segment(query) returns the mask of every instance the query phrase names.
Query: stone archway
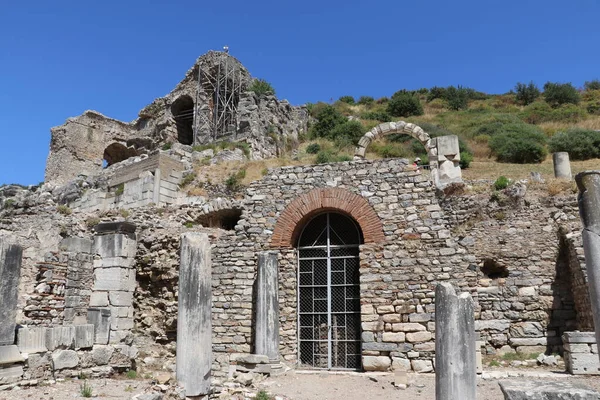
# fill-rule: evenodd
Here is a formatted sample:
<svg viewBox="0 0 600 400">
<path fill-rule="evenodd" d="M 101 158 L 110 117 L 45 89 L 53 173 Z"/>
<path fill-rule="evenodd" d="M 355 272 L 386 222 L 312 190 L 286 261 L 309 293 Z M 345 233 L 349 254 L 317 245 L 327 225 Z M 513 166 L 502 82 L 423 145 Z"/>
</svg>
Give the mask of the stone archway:
<svg viewBox="0 0 600 400">
<path fill-rule="evenodd" d="M 359 225 L 362 231 L 365 243 L 379 243 L 385 240 L 382 223 L 379 217 L 365 198 L 341 188 L 317 188 L 301 195 L 288 204 L 279 217 L 275 226 L 270 244 L 271 248 L 291 248 L 295 246 L 302 229 L 308 221 L 318 214 L 327 211 L 340 212 L 353 218 Z"/>
<path fill-rule="evenodd" d="M 132 147 L 127 147 L 120 143 L 116 142 L 106 147 L 103 154 L 103 158 L 106 162 L 106 167 L 110 166 L 114 164 L 125 160 L 131 157 L 134 157 L 138 155 L 138 152 Z"/>
<path fill-rule="evenodd" d="M 380 124 L 369 131 L 361 138 L 355 151 L 354 159 L 364 159 L 368 147 L 372 141 L 390 134 L 406 134 L 418 140 L 424 147 L 428 156 L 431 173 L 431 177 L 435 185 L 438 189 L 442 189 L 452 183 L 461 183 L 462 181 L 460 166 L 460 151 L 457 136 L 453 135 L 437 137 L 433 139 L 420 127 L 414 124 L 401 121 L 396 122 L 388 122 Z"/>
</svg>

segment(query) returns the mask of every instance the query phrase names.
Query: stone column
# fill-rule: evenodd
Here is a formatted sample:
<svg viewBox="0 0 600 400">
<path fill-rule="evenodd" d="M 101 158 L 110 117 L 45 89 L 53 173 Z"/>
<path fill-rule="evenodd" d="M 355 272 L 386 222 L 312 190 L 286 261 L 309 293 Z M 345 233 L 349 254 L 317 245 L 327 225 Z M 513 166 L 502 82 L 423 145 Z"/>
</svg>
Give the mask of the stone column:
<svg viewBox="0 0 600 400">
<path fill-rule="evenodd" d="M 453 183 L 462 183 L 462 175 L 460 167 L 460 151 L 458 137 L 455 135 L 448 135 L 435 138 L 435 144 L 434 148 L 429 150 L 430 162 L 432 179 L 438 189 L 442 189 Z"/>
<path fill-rule="evenodd" d="M 177 380 L 184 386 L 186 397 L 194 397 L 208 395 L 210 391 L 212 359 L 212 334 L 211 311 L 212 298 L 211 275 L 211 247 L 207 234 L 203 233 L 184 233 L 181 238 L 178 297 L 177 346 L 176 368 Z"/>
<path fill-rule="evenodd" d="M 435 296 L 435 338 L 436 400 L 476 400 L 476 353 L 475 348 L 476 340 L 474 326 L 474 306 L 471 296 L 467 293 L 462 293 L 457 296 L 452 285 L 448 283 L 437 284 Z"/>
<path fill-rule="evenodd" d="M 5 239 L 0 238 L 0 345 L 13 345 L 15 342 L 15 335 L 18 293 L 22 255 L 22 248 L 18 245 L 6 243 Z"/>
<path fill-rule="evenodd" d="M 87 320 L 95 325 L 97 332 L 96 339 L 100 340 L 99 332 L 107 329 L 103 316 L 110 315 L 110 323 L 108 329 L 110 343 L 119 343 L 127 337 L 134 325 L 133 306 L 133 295 L 136 285 L 135 256 L 137 249 L 137 243 L 135 234 L 136 226 L 128 222 L 111 222 L 99 224 L 95 228 L 97 235 L 94 239 L 93 247 L 94 261 L 94 280 L 89 305 Z"/>
<path fill-rule="evenodd" d="M 572 178 L 570 163 L 569 156 L 568 152 L 557 152 L 552 154 L 554 169 L 555 178 L 571 180 Z"/>
<path fill-rule="evenodd" d="M 258 259 L 258 269 L 256 291 L 257 289 L 256 298 L 255 354 L 266 355 L 271 362 L 279 362 L 279 313 L 278 290 L 278 261 L 276 252 L 264 252 L 259 254 Z"/>
<path fill-rule="evenodd" d="M 594 171 L 585 171 L 577 174 L 575 179 L 579 190 L 578 200 L 580 215 L 583 227 L 582 237 L 583 241 L 591 305 L 595 329 L 597 343 L 600 343 L 600 170 Z"/>
</svg>

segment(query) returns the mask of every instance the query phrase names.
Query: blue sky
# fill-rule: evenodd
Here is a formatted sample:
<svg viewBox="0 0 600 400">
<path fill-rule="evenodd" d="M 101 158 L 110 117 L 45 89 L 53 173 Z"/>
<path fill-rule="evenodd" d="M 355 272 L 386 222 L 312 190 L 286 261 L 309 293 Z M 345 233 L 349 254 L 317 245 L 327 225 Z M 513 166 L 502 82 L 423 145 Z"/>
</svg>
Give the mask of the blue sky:
<svg viewBox="0 0 600 400">
<path fill-rule="evenodd" d="M 460 84 L 491 93 L 506 93 L 518 82 L 534 81 L 540 85 L 549 80 L 572 83 L 581 87 L 585 80 L 600 78 L 600 0 L 547 1 L 400 1 L 306 0 L 301 2 L 279 1 L 208 1 L 106 0 L 97 2 L 32 0 L 25 2 L 2 2 L 0 14 L 0 183 L 35 184 L 43 180 L 51 128 L 88 109 L 95 109 L 108 116 L 127 121 L 135 119 L 139 110 L 156 98 L 166 95 L 182 78 L 197 57 L 209 50 L 218 50 L 227 44 L 231 53 L 247 67 L 252 75 L 270 81 L 280 96 L 295 104 L 335 99 L 343 95 L 390 96 L 395 90 Z"/>
</svg>

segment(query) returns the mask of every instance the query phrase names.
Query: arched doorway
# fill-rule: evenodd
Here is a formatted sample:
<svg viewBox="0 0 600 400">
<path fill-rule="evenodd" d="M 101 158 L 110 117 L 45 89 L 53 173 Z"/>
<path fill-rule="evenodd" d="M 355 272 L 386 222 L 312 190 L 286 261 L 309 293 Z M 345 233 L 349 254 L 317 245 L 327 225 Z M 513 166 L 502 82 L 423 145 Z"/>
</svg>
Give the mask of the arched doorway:
<svg viewBox="0 0 600 400">
<path fill-rule="evenodd" d="M 134 157 L 138 155 L 136 150 L 131 147 L 127 147 L 120 143 L 113 143 L 105 148 L 103 155 L 103 167 L 107 167 L 119 162 L 123 161 L 131 157 Z"/>
<path fill-rule="evenodd" d="M 193 123 L 194 121 L 194 101 L 189 95 L 183 95 L 174 102 L 171 107 L 171 111 L 175 120 L 177 129 L 177 139 L 181 144 L 188 145 L 192 145 L 194 141 Z"/>
<path fill-rule="evenodd" d="M 346 215 L 334 212 L 326 212 L 317 215 L 305 224 L 297 242 L 298 260 L 298 317 L 299 361 L 301 366 L 314 368 L 335 369 L 361 369 L 360 287 L 359 276 L 359 247 L 363 242 L 363 236 L 360 228 L 354 220 Z"/>
</svg>

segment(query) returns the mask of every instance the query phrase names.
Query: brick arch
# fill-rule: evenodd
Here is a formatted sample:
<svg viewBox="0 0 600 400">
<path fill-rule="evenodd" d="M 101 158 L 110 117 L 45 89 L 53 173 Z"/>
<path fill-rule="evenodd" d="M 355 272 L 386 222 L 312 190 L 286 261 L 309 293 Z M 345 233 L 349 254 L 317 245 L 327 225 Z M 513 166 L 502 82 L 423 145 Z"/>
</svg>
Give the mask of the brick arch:
<svg viewBox="0 0 600 400">
<path fill-rule="evenodd" d="M 317 188 L 301 195 L 288 204 L 277 220 L 272 237 L 270 246 L 273 248 L 294 247 L 301 231 L 305 224 L 315 215 L 324 211 L 341 212 L 353 218 L 359 225 L 362 231 L 365 243 L 377 243 L 385 240 L 382 224 L 380 219 L 366 199 L 344 189 L 336 188 Z"/>
<path fill-rule="evenodd" d="M 432 141 L 428 133 L 424 131 L 421 127 L 411 123 L 407 123 L 403 121 L 399 121 L 397 122 L 389 122 L 380 124 L 373 128 L 361 138 L 355 151 L 355 159 L 361 159 L 365 157 L 366 150 L 372 141 L 384 136 L 391 134 L 406 134 L 418 140 L 424 147 L 428 155 L 429 161 L 433 168 L 438 166 L 431 163 L 437 164 L 437 150 L 434 141 Z"/>
</svg>

